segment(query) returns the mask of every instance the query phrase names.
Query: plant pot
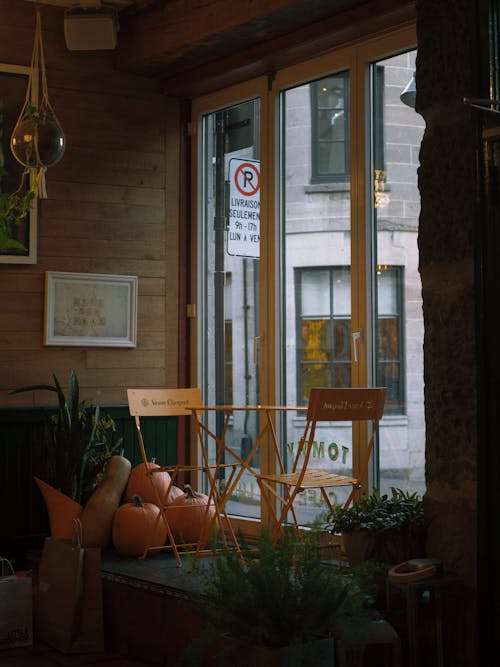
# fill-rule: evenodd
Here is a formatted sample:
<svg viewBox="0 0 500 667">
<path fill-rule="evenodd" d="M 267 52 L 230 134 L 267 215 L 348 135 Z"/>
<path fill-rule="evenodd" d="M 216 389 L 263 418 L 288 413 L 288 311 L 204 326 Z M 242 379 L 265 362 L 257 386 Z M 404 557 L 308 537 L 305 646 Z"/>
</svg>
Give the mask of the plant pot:
<svg viewBox="0 0 500 667">
<path fill-rule="evenodd" d="M 334 667 L 334 640 L 331 636 L 300 644 L 278 647 L 271 647 L 259 645 L 252 645 L 226 637 L 220 645 L 217 653 L 210 664 L 216 667 L 258 667 L 312 667 Z"/>
<path fill-rule="evenodd" d="M 320 559 L 329 561 L 341 558 L 342 548 L 342 544 L 339 536 L 335 535 L 328 531 L 320 531 L 318 534 L 318 551 Z"/>
<path fill-rule="evenodd" d="M 34 477 L 44 499 L 49 517 L 51 537 L 72 539 L 74 534 L 73 524 L 73 520 L 79 517 L 83 509 L 81 505 L 66 495 L 37 477 Z"/>
<path fill-rule="evenodd" d="M 396 565 L 412 558 L 421 558 L 425 557 L 425 527 L 405 526 L 400 528 L 386 531 L 377 534 L 376 539 L 376 546 L 374 556 L 378 561 L 386 563 L 390 565 Z"/>
<path fill-rule="evenodd" d="M 395 565 L 410 559 L 425 557 L 425 528 L 411 526 L 376 532 L 361 530 L 342 535 L 345 553 L 351 565 L 358 565 L 370 559 L 390 565 Z"/>
<path fill-rule="evenodd" d="M 351 566 L 358 565 L 373 557 L 375 548 L 376 538 L 375 533 L 365 530 L 360 530 L 352 533 L 346 533 L 342 534 L 345 554 Z"/>
</svg>

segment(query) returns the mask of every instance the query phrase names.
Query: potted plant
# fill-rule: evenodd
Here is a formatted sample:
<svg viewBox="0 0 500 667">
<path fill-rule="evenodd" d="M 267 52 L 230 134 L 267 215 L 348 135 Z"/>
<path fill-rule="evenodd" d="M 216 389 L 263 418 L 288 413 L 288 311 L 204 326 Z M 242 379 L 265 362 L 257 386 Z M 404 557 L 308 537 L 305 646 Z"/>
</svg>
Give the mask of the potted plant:
<svg viewBox="0 0 500 667">
<path fill-rule="evenodd" d="M 391 565 L 397 564 L 411 558 L 422 557 L 425 551 L 425 529 L 423 499 L 419 494 L 404 491 L 391 486 L 391 494 L 382 494 L 376 489 L 370 494 L 364 494 L 347 508 L 340 505 L 335 506 L 325 516 L 326 525 L 332 534 L 341 534 L 344 544 L 344 549 L 351 565 L 355 565 L 370 559 Z"/>
<path fill-rule="evenodd" d="M 287 531 L 274 547 L 268 531 L 261 530 L 256 548 L 248 551 L 245 560 L 229 549 L 219 549 L 211 562 L 200 565 L 201 596 L 193 602 L 196 610 L 207 623 L 207 629 L 201 641 L 191 647 L 190 654 L 184 656 L 183 664 L 199 664 L 199 650 L 206 647 L 208 639 L 213 643 L 212 664 L 217 665 L 302 665 L 331 665 L 333 661 L 333 631 L 336 624 L 346 618 L 351 623 L 364 623 L 368 618 L 366 604 L 368 594 L 360 580 L 334 566 L 322 563 L 317 546 L 317 536 L 313 531 L 297 541 L 295 531 Z"/>
<path fill-rule="evenodd" d="M 79 396 L 79 385 L 75 371 L 71 369 L 67 394 L 63 390 L 57 378 L 54 374 L 54 385 L 43 384 L 27 386 L 13 390 L 11 394 L 40 390 L 45 390 L 57 393 L 58 407 L 54 410 L 47 410 L 46 416 L 43 455 L 43 480 L 35 478 L 47 505 L 53 536 L 61 536 L 68 531 L 72 532 L 71 519 L 77 516 L 101 480 L 106 463 L 121 447 L 121 438 L 115 440 L 115 423 L 108 415 L 102 417 L 99 406 L 87 405 Z M 58 521 L 52 512 L 64 510 L 63 528 L 56 527 Z"/>
</svg>

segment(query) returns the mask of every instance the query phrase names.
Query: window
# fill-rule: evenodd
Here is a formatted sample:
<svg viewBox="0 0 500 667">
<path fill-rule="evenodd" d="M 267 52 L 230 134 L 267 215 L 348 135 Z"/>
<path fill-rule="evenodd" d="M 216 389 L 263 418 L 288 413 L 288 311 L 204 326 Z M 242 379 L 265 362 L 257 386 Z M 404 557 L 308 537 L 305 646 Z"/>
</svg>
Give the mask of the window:
<svg viewBox="0 0 500 667">
<path fill-rule="evenodd" d="M 312 156 L 311 160 L 312 168 L 311 179 L 312 183 L 340 181 L 348 181 L 350 172 L 349 147 L 349 78 L 347 71 L 311 82 L 311 108 Z M 372 86 L 376 123 L 374 135 L 374 168 L 384 174 L 384 136 L 383 131 L 384 116 L 383 112 L 384 98 L 384 66 L 374 66 L 371 71 L 372 77 Z"/>
<path fill-rule="evenodd" d="M 315 267 L 296 269 L 297 355 L 297 395 L 303 403 L 307 403 L 311 386 L 351 387 L 351 352 L 350 267 Z M 386 412 L 401 413 L 404 405 L 404 378 L 402 320 L 402 304 L 403 266 L 379 266 L 377 274 L 378 308 L 377 337 L 377 386 L 387 386 Z"/>
<path fill-rule="evenodd" d="M 373 121 L 374 129 L 372 138 L 373 164 L 374 170 L 382 173 L 385 181 L 385 157 L 384 144 L 385 140 L 384 125 L 385 120 L 384 107 L 385 85 L 385 68 L 381 65 L 375 65 L 370 69 L 372 80 Z"/>
<path fill-rule="evenodd" d="M 378 308 L 376 359 L 376 374 L 377 386 L 386 386 L 387 390 L 385 413 L 401 413 L 405 404 L 404 397 L 404 367 L 402 323 L 404 319 L 401 312 L 403 303 L 402 292 L 404 281 L 404 274 L 403 267 L 397 266 L 379 266 L 377 270 L 377 286 Z"/>
<path fill-rule="evenodd" d="M 349 110 L 348 106 L 349 94 L 349 79 L 347 71 L 312 82 L 310 87 L 311 93 L 312 168 L 311 181 L 315 183 L 338 181 L 347 181 L 349 177 L 350 166 L 349 161 Z"/>
<path fill-rule="evenodd" d="M 307 404 L 311 386 L 351 387 L 350 332 L 351 313 L 350 304 L 350 267 L 320 267 L 296 270 L 297 348 L 297 395 L 300 403 Z"/>
</svg>

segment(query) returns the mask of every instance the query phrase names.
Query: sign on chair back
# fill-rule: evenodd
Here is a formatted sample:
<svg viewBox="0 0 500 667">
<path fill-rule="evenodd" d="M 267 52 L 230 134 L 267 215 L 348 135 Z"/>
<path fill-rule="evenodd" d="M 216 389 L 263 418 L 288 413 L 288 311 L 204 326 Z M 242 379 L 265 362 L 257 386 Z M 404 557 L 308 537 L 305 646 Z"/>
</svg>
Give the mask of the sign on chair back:
<svg viewBox="0 0 500 667">
<path fill-rule="evenodd" d="M 191 406 L 202 406 L 202 400 L 200 388 L 179 388 L 177 389 L 128 389 L 127 392 L 130 414 L 134 416 L 187 416 L 190 414 L 188 410 Z"/>
</svg>

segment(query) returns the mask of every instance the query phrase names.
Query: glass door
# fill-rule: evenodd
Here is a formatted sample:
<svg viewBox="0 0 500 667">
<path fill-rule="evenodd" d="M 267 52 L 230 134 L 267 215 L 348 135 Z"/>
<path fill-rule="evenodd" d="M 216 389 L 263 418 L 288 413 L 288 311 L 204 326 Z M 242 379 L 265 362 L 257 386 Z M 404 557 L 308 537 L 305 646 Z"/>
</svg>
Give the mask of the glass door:
<svg viewBox="0 0 500 667">
<path fill-rule="evenodd" d="M 261 80 L 196 101 L 192 107 L 197 129 L 196 178 L 197 365 L 196 376 L 206 405 L 306 405 L 312 386 L 388 386 L 388 400 L 366 489 L 379 484 L 384 492 L 392 486 L 421 491 L 424 468 L 423 376 L 422 357 L 423 328 L 419 287 L 417 237 L 419 202 L 416 172 L 423 120 L 399 98 L 414 70 L 414 29 L 407 29 L 343 49 L 276 73 L 269 81 Z M 346 476 L 357 472 L 363 453 L 358 442 L 367 442 L 366 434 L 346 423 L 318 433 L 312 464 Z M 244 456 L 258 437 L 260 424 L 256 412 L 233 411 L 226 436 L 232 448 Z M 245 474 L 232 495 L 228 510 L 245 523 L 262 517 L 257 484 L 252 476 Z M 291 461 L 304 426 L 304 412 L 292 410 L 276 423 L 285 461 Z M 302 518 L 312 522 L 325 508 L 319 494 L 313 491 L 302 496 Z M 274 460 L 265 445 L 252 463 L 255 470 L 273 471 Z M 208 426 L 219 435 L 223 427 L 221 413 L 210 413 Z M 331 498 L 342 504 L 348 492 L 336 491 Z"/>
<path fill-rule="evenodd" d="M 199 159 L 201 167 L 201 188 L 199 192 L 199 210 L 201 214 L 201 227 L 198 236 L 198 265 L 203 269 L 198 273 L 199 307 L 199 379 L 205 406 L 252 406 L 260 403 L 259 350 L 260 336 L 261 226 L 261 190 L 262 174 L 260 140 L 261 101 L 258 96 L 219 108 L 200 115 Z M 225 436 L 226 442 L 242 459 L 246 458 L 259 432 L 258 415 L 251 411 L 232 411 Z M 260 518 L 257 485 L 252 474 L 246 473 L 240 479 L 227 507 L 230 514 L 247 519 Z M 224 426 L 225 413 L 220 410 L 206 413 L 206 426 L 220 438 Z M 215 461 L 218 453 L 216 443 L 208 439 L 207 446 L 211 460 Z M 259 451 L 251 462 L 253 470 L 259 470 Z M 222 476 L 220 484 L 226 483 Z"/>
<path fill-rule="evenodd" d="M 387 386 L 386 405 L 364 491 L 377 487 L 385 494 L 394 486 L 410 492 L 424 492 L 425 438 L 423 391 L 423 324 L 417 241 L 419 201 L 417 173 L 419 149 L 424 127 L 423 119 L 407 104 L 408 96 L 402 94 L 414 74 L 416 51 L 403 46 L 411 41 L 411 31 L 403 31 L 388 38 L 374 40 L 277 74 L 276 85 L 279 89 L 280 263 L 281 343 L 280 391 L 286 405 L 305 405 L 312 386 L 350 387 L 363 386 Z M 320 426 L 309 466 L 346 476 L 358 474 L 367 438 L 358 425 L 345 424 Z M 304 414 L 290 412 L 282 426 L 284 458 L 291 466 L 305 425 Z M 306 490 L 301 496 L 299 522 L 311 525 L 326 508 L 319 490 Z M 349 486 L 329 491 L 332 502 L 343 504 L 348 497 Z"/>
<path fill-rule="evenodd" d="M 350 68 L 335 69 L 331 59 L 328 73 L 283 88 L 280 93 L 280 204 L 282 288 L 282 348 L 281 391 L 286 405 L 307 406 L 311 387 L 352 387 L 358 382 L 358 369 L 354 366 L 359 355 L 358 336 L 360 325 L 356 323 L 357 297 L 351 277 L 353 271 L 360 273 L 352 249 L 353 228 L 352 205 L 352 76 Z M 354 467 L 351 424 L 338 423 L 335 427 L 318 425 L 317 436 L 309 466 L 343 475 L 352 475 Z M 293 412 L 286 415 L 286 444 L 283 455 L 289 466 L 293 462 L 305 424 L 305 413 Z M 302 494 L 298 509 L 299 522 L 310 525 L 325 506 L 319 489 L 309 489 Z M 350 491 L 340 487 L 330 496 L 337 502 L 344 503 Z"/>
</svg>

